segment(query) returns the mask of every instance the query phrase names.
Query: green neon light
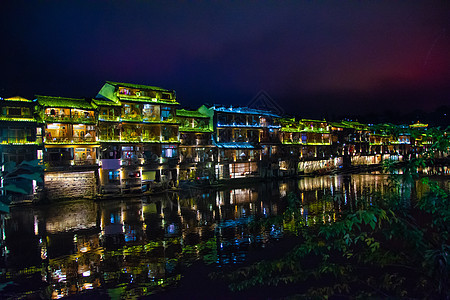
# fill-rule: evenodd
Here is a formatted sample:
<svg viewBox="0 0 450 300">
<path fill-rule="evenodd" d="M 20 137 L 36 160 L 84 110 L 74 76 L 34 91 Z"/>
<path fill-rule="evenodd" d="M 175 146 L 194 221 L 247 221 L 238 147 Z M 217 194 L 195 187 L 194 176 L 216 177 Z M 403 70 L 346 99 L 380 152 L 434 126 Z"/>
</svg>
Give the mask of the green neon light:
<svg viewBox="0 0 450 300">
<path fill-rule="evenodd" d="M 5 121 L 22 122 L 36 122 L 36 119 L 34 118 L 24 118 L 26 117 L 20 118 L 22 117 L 17 118 L 4 116 L 1 116 L 0 119 L 0 121 Z"/>
</svg>

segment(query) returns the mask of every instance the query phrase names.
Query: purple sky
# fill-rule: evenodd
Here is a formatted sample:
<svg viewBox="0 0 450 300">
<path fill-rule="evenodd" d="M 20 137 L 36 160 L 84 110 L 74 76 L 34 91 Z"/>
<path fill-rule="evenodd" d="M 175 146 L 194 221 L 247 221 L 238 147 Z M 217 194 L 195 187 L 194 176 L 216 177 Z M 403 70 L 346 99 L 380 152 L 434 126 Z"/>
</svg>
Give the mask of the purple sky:
<svg viewBox="0 0 450 300">
<path fill-rule="evenodd" d="M 195 108 L 203 103 L 219 103 L 245 106 L 261 90 L 265 90 L 288 112 L 306 117 L 319 117 L 335 114 L 347 114 L 420 109 L 431 110 L 450 103 L 450 1 L 196 1 L 32 1 L 2 1 L 0 21 L 1 47 L 0 97 L 19 95 L 31 98 L 35 94 L 75 97 L 94 97 L 106 80 L 154 85 L 176 90 L 179 101 L 183 106 Z"/>
</svg>

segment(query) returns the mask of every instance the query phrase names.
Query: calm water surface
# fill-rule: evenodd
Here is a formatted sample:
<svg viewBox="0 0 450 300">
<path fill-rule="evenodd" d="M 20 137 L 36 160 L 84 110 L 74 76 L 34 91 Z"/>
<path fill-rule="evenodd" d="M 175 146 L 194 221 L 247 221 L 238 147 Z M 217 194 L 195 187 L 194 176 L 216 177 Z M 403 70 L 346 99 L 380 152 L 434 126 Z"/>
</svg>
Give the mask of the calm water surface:
<svg viewBox="0 0 450 300">
<path fill-rule="evenodd" d="M 193 189 L 167 193 L 146 198 L 126 199 L 114 199 L 97 202 L 83 200 L 66 202 L 47 206 L 19 207 L 12 208 L 11 214 L 3 216 L 1 231 L 1 257 L 0 294 L 5 298 L 57 298 L 98 291 L 113 298 L 136 298 L 140 296 L 164 293 L 164 289 L 174 287 L 192 263 L 201 262 L 217 268 L 244 263 L 255 251 L 277 242 L 286 233 L 282 227 L 272 226 L 256 229 L 248 224 L 254 219 L 282 214 L 286 206 L 286 196 L 291 192 L 296 193 L 303 203 L 303 215 L 307 223 L 324 222 L 334 222 L 337 211 L 355 208 L 360 201 L 370 202 L 370 197 L 374 192 L 383 193 L 387 190 L 387 175 L 363 175 L 310 177 L 297 180 L 263 182 L 244 187 L 203 190 Z M 418 193 L 425 192 L 419 185 Z"/>
</svg>

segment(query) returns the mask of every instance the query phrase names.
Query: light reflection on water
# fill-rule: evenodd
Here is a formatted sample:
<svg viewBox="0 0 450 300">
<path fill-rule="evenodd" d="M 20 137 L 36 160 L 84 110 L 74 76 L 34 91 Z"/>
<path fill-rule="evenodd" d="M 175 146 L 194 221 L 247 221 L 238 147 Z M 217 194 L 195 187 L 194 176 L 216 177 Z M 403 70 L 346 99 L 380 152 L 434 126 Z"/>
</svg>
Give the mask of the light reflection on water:
<svg viewBox="0 0 450 300">
<path fill-rule="evenodd" d="M 286 196 L 291 192 L 296 193 L 302 204 L 302 214 L 306 224 L 335 221 L 336 213 L 342 210 L 352 210 L 361 205 L 369 205 L 372 193 L 387 193 L 387 175 L 353 175 L 340 176 L 311 177 L 287 181 L 258 183 L 246 188 L 211 190 L 186 190 L 179 192 L 171 192 L 144 199 L 128 199 L 103 201 L 98 203 L 83 200 L 67 202 L 44 207 L 15 207 L 3 222 L 2 239 L 1 283 L 14 282 L 1 289 L 0 293 L 14 298 L 26 295 L 43 295 L 54 299 L 96 288 L 112 296 L 117 295 L 131 298 L 149 294 L 176 283 L 180 280 L 184 270 L 193 262 L 199 260 L 218 267 L 245 262 L 254 249 L 261 248 L 282 238 L 286 228 L 273 225 L 261 228 L 250 225 L 253 220 L 281 214 L 286 208 Z"/>
</svg>

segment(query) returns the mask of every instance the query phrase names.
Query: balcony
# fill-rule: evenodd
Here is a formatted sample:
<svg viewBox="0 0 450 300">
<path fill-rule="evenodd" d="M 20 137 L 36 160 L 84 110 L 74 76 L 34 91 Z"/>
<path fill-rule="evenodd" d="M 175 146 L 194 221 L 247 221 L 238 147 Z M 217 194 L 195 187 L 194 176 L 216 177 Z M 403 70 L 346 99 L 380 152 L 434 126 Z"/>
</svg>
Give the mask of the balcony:
<svg viewBox="0 0 450 300">
<path fill-rule="evenodd" d="M 298 139 L 284 139 L 283 142 L 283 144 L 289 144 L 298 145 L 302 144 L 302 140 Z"/>
<path fill-rule="evenodd" d="M 47 113 L 44 117 L 44 120 L 49 123 L 68 123 L 89 124 L 95 124 L 95 118 L 90 116 L 86 117 L 66 116 L 58 115 L 60 116 L 54 115 L 47 115 Z"/>
<path fill-rule="evenodd" d="M 212 145 L 212 144 L 211 140 L 207 139 L 198 140 L 194 139 L 195 140 L 188 139 L 190 140 L 182 139 L 180 140 L 183 147 L 184 146 L 199 146 L 199 147 L 203 146 L 207 146 Z"/>
<path fill-rule="evenodd" d="M 50 144 L 89 144 L 96 143 L 96 141 L 95 137 L 74 137 L 70 138 L 66 137 L 52 137 L 51 139 L 47 138 L 45 139 L 45 143 Z"/>
<path fill-rule="evenodd" d="M 73 161 L 73 165 L 77 166 L 81 166 L 96 165 L 96 159 L 76 159 L 74 160 Z"/>
<path fill-rule="evenodd" d="M 123 136 L 121 137 L 121 141 L 130 142 L 139 142 L 141 141 L 141 137 L 136 135 L 137 136 Z"/>
<path fill-rule="evenodd" d="M 105 115 L 101 115 L 98 117 L 99 121 L 103 121 L 118 122 L 120 121 L 120 116 L 111 116 Z"/>
<path fill-rule="evenodd" d="M 179 142 L 179 138 L 177 137 L 162 137 L 162 141 L 160 142 L 167 143 L 177 143 Z"/>
<path fill-rule="evenodd" d="M 95 137 L 73 137 L 73 139 L 72 139 L 74 143 L 91 143 L 96 142 L 96 141 Z"/>
<path fill-rule="evenodd" d="M 331 142 L 329 141 L 322 141 L 308 140 L 308 141 L 303 143 L 303 145 L 319 146 L 324 145 L 331 145 Z"/>
<path fill-rule="evenodd" d="M 0 143 L 3 144 L 38 144 L 39 140 L 35 139 L 37 138 L 29 137 L 0 137 Z"/>
<path fill-rule="evenodd" d="M 180 126 L 179 129 L 180 132 L 202 132 L 206 133 L 213 132 L 211 131 L 213 130 L 206 126 L 207 127 L 192 127 Z"/>
<path fill-rule="evenodd" d="M 143 117 L 140 115 L 122 115 L 121 120 L 124 121 L 137 122 L 141 122 L 143 121 Z"/>
<path fill-rule="evenodd" d="M 264 125 L 257 123 L 248 123 L 250 124 L 242 123 L 232 123 L 226 122 L 228 123 L 222 122 L 221 122 L 217 124 L 217 127 L 222 127 L 239 128 L 247 127 L 254 128 L 261 128 L 265 127 Z"/>
<path fill-rule="evenodd" d="M 160 142 L 160 136 L 142 136 L 142 142 Z"/>
<path fill-rule="evenodd" d="M 144 158 L 139 158 L 135 157 L 137 158 L 122 158 L 121 161 L 121 166 L 134 166 L 143 165 L 144 163 Z"/>
<path fill-rule="evenodd" d="M 155 123 L 160 122 L 161 119 L 160 116 L 154 115 L 144 115 L 143 118 L 143 122 Z"/>
<path fill-rule="evenodd" d="M 119 142 L 120 140 L 120 136 L 118 135 L 100 135 L 99 140 L 99 141 L 104 142 Z"/>
</svg>

